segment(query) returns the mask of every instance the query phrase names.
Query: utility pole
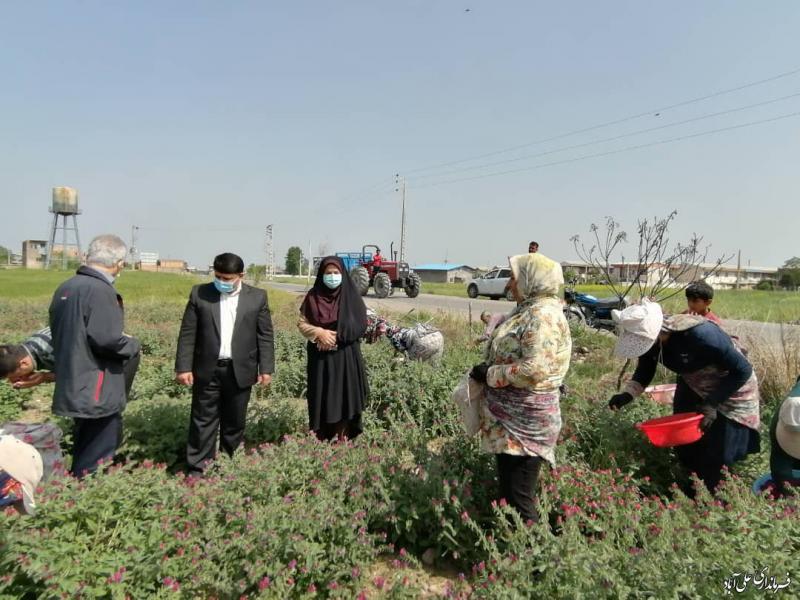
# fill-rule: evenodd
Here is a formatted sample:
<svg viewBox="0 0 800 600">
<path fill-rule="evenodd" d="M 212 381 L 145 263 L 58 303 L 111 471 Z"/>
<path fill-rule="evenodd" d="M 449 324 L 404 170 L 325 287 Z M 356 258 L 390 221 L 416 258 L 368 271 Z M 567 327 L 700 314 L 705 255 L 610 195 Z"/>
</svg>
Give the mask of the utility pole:
<svg viewBox="0 0 800 600">
<path fill-rule="evenodd" d="M 307 265 L 306 284 L 307 288 L 310 288 L 312 261 L 312 245 L 311 240 L 309 240 L 308 247 Z M 302 273 L 302 258 L 301 260 L 301 275 Z"/>
<path fill-rule="evenodd" d="M 271 224 L 266 226 L 265 239 L 265 250 L 266 254 L 265 271 L 265 279 L 270 280 L 274 279 L 275 273 L 275 265 L 273 241 L 273 225 Z"/>
<path fill-rule="evenodd" d="M 741 250 L 738 251 L 737 266 L 736 278 L 735 289 L 739 290 L 740 285 L 740 281 L 741 259 Z"/>
<path fill-rule="evenodd" d="M 136 267 L 137 239 L 137 234 L 139 227 L 135 225 L 131 225 L 131 242 L 129 252 L 131 267 L 134 271 Z"/>
<path fill-rule="evenodd" d="M 406 180 L 396 173 L 395 180 L 396 186 L 395 191 L 399 191 L 401 194 L 401 223 L 400 246 L 400 255 L 399 262 L 405 262 L 406 252 Z"/>
</svg>

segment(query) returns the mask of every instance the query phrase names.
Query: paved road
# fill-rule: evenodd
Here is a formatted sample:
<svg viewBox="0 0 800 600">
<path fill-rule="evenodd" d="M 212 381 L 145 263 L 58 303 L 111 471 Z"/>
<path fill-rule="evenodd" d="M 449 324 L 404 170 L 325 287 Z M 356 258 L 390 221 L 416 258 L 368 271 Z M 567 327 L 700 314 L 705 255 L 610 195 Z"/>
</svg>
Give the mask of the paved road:
<svg viewBox="0 0 800 600">
<path fill-rule="evenodd" d="M 461 315 L 467 318 L 471 307 L 473 318 L 477 320 L 484 309 L 493 312 L 506 312 L 512 309 L 513 304 L 504 299 L 499 300 L 473 299 L 450 296 L 429 294 L 421 294 L 416 298 L 412 299 L 407 297 L 403 291 L 398 290 L 396 294 L 384 299 L 377 298 L 371 293 L 365 297 L 366 304 L 379 312 L 383 310 L 400 313 L 415 310 L 430 313 L 442 312 Z M 303 285 L 276 283 L 270 283 L 269 286 L 279 289 L 301 293 L 305 292 L 307 288 Z"/>
<path fill-rule="evenodd" d="M 512 309 L 512 304 L 504 299 L 492 300 L 429 294 L 421 294 L 415 299 L 408 298 L 399 289 L 397 294 L 384 299 L 379 299 L 370 294 L 365 299 L 368 306 L 378 311 L 384 310 L 401 313 L 416 310 L 431 313 L 443 312 L 468 317 L 471 307 L 473 319 L 477 320 L 484 309 L 493 312 L 506 312 Z M 787 341 L 792 344 L 800 344 L 800 326 L 775 323 L 766 323 L 753 321 L 725 320 L 725 327 L 731 333 L 739 336 L 747 346 L 766 342 L 779 347 Z M 301 285 L 276 283 L 268 284 L 274 288 L 304 293 L 307 287 Z"/>
</svg>

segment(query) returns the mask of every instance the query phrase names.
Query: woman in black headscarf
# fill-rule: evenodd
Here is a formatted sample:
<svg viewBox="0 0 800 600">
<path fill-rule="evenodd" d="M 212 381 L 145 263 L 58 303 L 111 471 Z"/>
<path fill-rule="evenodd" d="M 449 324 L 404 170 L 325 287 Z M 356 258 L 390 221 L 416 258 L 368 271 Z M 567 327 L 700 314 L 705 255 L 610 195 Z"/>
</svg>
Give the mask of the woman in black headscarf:
<svg viewBox="0 0 800 600">
<path fill-rule="evenodd" d="M 353 438 L 362 432 L 361 416 L 368 391 L 368 385 L 359 341 L 367 329 L 366 307 L 358 291 L 348 275 L 340 257 L 326 257 L 320 263 L 314 286 L 308 293 L 300 308 L 299 330 L 307 340 L 307 395 L 309 411 L 309 426 L 321 440 Z"/>
</svg>

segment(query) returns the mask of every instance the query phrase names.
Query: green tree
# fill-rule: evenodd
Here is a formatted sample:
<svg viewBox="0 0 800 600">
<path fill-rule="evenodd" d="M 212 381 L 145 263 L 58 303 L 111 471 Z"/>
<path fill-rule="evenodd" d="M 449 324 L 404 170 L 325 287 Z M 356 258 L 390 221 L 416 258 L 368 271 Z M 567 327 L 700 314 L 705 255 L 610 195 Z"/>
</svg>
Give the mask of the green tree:
<svg viewBox="0 0 800 600">
<path fill-rule="evenodd" d="M 263 280 L 265 279 L 266 271 L 266 265 L 257 265 L 252 263 L 247 267 L 246 274 L 247 272 L 247 277 L 253 281 L 257 285 Z"/>
<path fill-rule="evenodd" d="M 293 246 L 288 249 L 285 265 L 287 273 L 291 275 L 298 275 L 300 272 L 300 268 L 303 258 L 303 254 L 301 248 L 296 246 Z"/>
<path fill-rule="evenodd" d="M 3 246 L 0 246 L 0 265 L 4 265 L 9 263 L 10 261 L 11 250 Z"/>
<path fill-rule="evenodd" d="M 800 284 L 800 257 L 792 257 L 786 261 L 782 267 L 778 270 L 778 280 L 780 287 L 788 289 L 796 289 Z"/>
</svg>

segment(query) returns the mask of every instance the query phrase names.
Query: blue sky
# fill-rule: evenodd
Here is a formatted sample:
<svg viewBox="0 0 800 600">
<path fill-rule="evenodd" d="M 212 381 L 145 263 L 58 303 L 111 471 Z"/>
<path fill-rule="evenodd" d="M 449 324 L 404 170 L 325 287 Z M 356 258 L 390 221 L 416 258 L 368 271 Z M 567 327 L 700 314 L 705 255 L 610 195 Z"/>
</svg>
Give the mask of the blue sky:
<svg viewBox="0 0 800 600">
<path fill-rule="evenodd" d="M 577 135 L 435 170 L 419 169 L 500 150 L 663 107 L 800 68 L 800 2 L 547 2 L 409 1 L 297 2 L 102 2 L 2 3 L 0 18 L 0 179 L 5 217 L 0 222 L 0 244 L 18 247 L 23 239 L 45 238 L 51 217 L 47 211 L 51 186 L 68 185 L 80 190 L 82 238 L 113 231 L 129 239 L 131 225 L 140 225 L 139 248 L 203 265 L 221 250 L 239 252 L 247 262 L 263 262 L 263 227 L 273 222 L 279 263 L 290 245 L 335 251 L 399 241 L 400 203 L 392 182 L 394 173 L 407 174 L 409 262 L 449 261 L 488 265 L 525 250 L 530 239 L 539 240 L 543 252 L 561 260 L 575 258 L 568 238 L 611 214 L 632 230 L 637 218 L 679 210 L 674 239 L 701 232 L 716 254 L 742 252 L 743 262 L 773 267 L 798 254 L 800 116 L 612 155 L 534 169 L 538 165 L 800 112 L 800 97 L 574 150 L 556 150 L 800 93 L 800 72 L 761 85 Z M 433 177 L 423 176 L 546 152 L 545 156 Z M 446 181 L 523 167 L 528 171 L 441 184 Z"/>
</svg>

